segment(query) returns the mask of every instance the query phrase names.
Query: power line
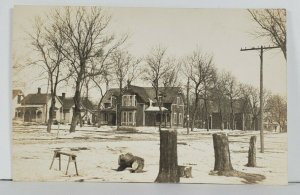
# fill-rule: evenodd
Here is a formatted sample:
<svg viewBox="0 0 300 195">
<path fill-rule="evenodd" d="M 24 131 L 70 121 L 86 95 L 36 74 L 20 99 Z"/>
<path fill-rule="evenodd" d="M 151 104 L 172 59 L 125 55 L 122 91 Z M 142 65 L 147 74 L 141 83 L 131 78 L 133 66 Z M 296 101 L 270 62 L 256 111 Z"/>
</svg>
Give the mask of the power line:
<svg viewBox="0 0 300 195">
<path fill-rule="evenodd" d="M 268 50 L 272 49 L 281 48 L 278 46 L 262 46 L 258 47 L 246 48 L 241 48 L 240 52 L 241 51 L 246 51 L 259 50 L 260 52 L 260 137 L 261 153 L 264 153 L 264 136 L 263 131 L 264 133 L 263 126 L 263 100 L 264 102 L 263 95 L 263 54 L 264 50 Z"/>
</svg>

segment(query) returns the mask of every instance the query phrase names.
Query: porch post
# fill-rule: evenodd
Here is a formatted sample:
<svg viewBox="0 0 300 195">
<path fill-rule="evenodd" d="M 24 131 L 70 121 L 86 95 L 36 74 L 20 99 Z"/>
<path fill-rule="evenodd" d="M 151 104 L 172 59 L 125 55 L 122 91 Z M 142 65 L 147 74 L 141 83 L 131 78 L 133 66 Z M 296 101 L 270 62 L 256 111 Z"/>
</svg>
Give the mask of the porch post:
<svg viewBox="0 0 300 195">
<path fill-rule="evenodd" d="M 165 128 L 167 128 L 167 113 L 165 113 Z"/>
</svg>

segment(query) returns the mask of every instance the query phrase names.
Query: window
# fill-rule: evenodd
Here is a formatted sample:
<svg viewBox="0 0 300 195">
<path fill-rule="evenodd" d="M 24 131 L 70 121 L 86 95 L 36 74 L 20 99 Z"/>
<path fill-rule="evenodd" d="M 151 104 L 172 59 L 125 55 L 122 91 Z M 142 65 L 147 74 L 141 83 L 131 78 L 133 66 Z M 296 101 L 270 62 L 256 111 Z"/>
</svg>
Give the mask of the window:
<svg viewBox="0 0 300 195">
<path fill-rule="evenodd" d="M 104 103 L 104 107 L 107 108 L 109 108 L 111 104 L 109 103 Z"/>
<path fill-rule="evenodd" d="M 174 113 L 173 121 L 175 121 L 172 123 L 177 124 L 177 115 L 178 114 Z"/>
<path fill-rule="evenodd" d="M 37 118 L 40 119 L 42 118 L 42 111 L 38 111 L 37 114 Z"/>
<path fill-rule="evenodd" d="M 115 96 L 111 96 L 110 103 L 109 102 L 109 107 L 114 107 L 115 106 L 117 102 L 117 98 Z"/>
<path fill-rule="evenodd" d="M 108 120 L 108 114 L 106 112 L 104 115 L 104 121 L 107 122 Z"/>
<path fill-rule="evenodd" d="M 122 106 L 136 106 L 136 102 L 135 95 L 123 95 L 122 100 Z"/>
<path fill-rule="evenodd" d="M 162 96 L 158 96 L 158 102 L 162 102 Z"/>
<path fill-rule="evenodd" d="M 180 105 L 180 97 L 177 97 L 177 105 Z"/>
<path fill-rule="evenodd" d="M 179 124 L 182 124 L 182 113 L 179 113 Z"/>
<path fill-rule="evenodd" d="M 21 100 L 22 96 L 20 95 L 18 95 L 17 102 L 19 105 L 21 102 Z"/>
<path fill-rule="evenodd" d="M 134 126 L 136 122 L 135 115 L 135 111 L 123 111 L 122 114 L 121 121 L 122 125 L 129 126 Z"/>
</svg>

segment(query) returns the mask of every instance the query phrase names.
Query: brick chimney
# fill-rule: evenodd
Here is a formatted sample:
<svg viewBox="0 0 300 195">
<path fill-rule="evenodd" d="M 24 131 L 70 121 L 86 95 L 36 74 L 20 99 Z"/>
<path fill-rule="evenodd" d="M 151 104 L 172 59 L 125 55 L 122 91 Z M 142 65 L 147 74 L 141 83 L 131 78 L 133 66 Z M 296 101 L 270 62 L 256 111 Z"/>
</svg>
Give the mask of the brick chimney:
<svg viewBox="0 0 300 195">
<path fill-rule="evenodd" d="M 38 94 L 41 94 L 41 88 L 38 88 Z"/>
<path fill-rule="evenodd" d="M 66 93 L 62 93 L 62 99 L 66 99 L 65 98 Z"/>
</svg>

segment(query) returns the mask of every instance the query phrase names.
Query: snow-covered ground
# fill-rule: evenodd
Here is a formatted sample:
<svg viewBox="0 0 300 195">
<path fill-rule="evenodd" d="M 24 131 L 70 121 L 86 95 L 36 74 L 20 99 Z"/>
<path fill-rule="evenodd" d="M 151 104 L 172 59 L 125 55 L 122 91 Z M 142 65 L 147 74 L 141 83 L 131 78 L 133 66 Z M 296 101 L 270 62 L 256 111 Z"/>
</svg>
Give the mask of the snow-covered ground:
<svg viewBox="0 0 300 195">
<path fill-rule="evenodd" d="M 46 126 L 13 124 L 13 179 L 16 181 L 82 181 L 105 182 L 153 182 L 158 174 L 159 162 L 159 137 L 158 128 L 152 127 L 140 127 L 135 130 L 129 129 L 125 129 L 117 132 L 115 127 L 103 126 L 101 128 L 91 127 L 78 127 L 75 133 L 68 133 L 69 126 L 53 126 L 52 133 L 46 133 Z M 255 131 L 237 131 L 223 130 L 229 135 L 231 158 L 233 169 L 247 173 L 254 173 L 264 175 L 266 179 L 257 183 L 268 184 L 287 184 L 287 134 L 265 132 L 265 153 L 259 153 L 259 132 Z M 177 129 L 178 133 L 178 157 L 179 165 L 187 165 L 192 167 L 192 178 L 180 178 L 181 183 L 229 183 L 242 184 L 247 182 L 243 179 L 238 177 L 230 177 L 209 175 L 214 165 L 214 155 L 212 138 L 212 134 L 220 130 L 207 131 L 198 129 L 186 136 L 186 129 Z M 131 173 L 129 169 L 121 172 L 117 172 L 119 154 L 128 152 L 132 153 L 145 159 L 144 173 Z M 53 168 L 49 169 L 54 152 L 52 152 L 57 149 L 77 155 L 77 160 L 79 176 L 75 175 L 74 163 L 70 163 L 69 175 L 65 175 L 68 157 L 62 156 L 62 170 L 58 171 L 58 160 L 55 160 Z M 247 162 L 247 155 L 249 144 L 249 140 L 252 135 L 257 135 L 257 167 L 253 168 L 244 166 Z"/>
</svg>

